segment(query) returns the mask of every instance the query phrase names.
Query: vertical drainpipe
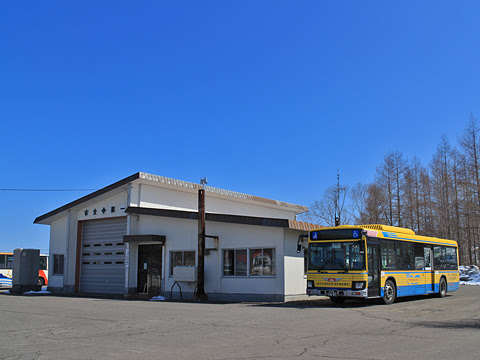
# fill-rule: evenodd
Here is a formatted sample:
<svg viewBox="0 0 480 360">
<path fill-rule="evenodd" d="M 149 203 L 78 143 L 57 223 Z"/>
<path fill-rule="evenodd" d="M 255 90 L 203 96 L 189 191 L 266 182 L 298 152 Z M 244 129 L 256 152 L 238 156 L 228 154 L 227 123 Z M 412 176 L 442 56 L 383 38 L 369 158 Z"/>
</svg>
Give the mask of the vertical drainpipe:
<svg viewBox="0 0 480 360">
<path fill-rule="evenodd" d="M 69 271 L 68 270 L 70 265 L 69 256 L 70 250 L 69 252 L 70 233 L 71 227 L 70 223 L 71 219 L 71 209 L 69 209 L 67 213 L 67 220 L 66 241 L 66 245 L 64 267 L 64 278 L 63 283 L 64 291 L 66 291 L 68 287 L 68 275 Z M 50 269 L 51 267 L 49 265 L 49 277 L 50 275 Z M 66 267 L 65 265 L 66 262 Z"/>
<path fill-rule="evenodd" d="M 126 243 L 125 244 L 125 288 L 124 293 L 126 296 L 129 292 L 129 279 L 130 257 L 130 247 L 128 242 Z M 131 204 L 131 198 L 132 184 L 130 183 L 128 184 L 127 193 L 127 205 L 126 203 L 127 209 Z M 127 213 L 127 229 L 126 231 L 127 235 L 131 235 L 131 215 Z"/>
</svg>

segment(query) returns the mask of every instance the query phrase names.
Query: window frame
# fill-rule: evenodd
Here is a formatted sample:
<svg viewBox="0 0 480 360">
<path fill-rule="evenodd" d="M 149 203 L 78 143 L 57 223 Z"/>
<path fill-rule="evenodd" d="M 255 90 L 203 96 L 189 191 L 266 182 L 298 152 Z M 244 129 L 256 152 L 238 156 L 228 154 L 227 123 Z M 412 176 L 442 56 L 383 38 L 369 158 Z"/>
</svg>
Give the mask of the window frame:
<svg viewBox="0 0 480 360">
<path fill-rule="evenodd" d="M 254 247 L 228 248 L 222 248 L 222 257 L 221 270 L 222 278 L 277 278 L 277 248 L 273 246 L 256 246 Z M 224 271 L 225 251 L 232 251 L 233 249 L 235 257 L 236 250 L 242 250 L 246 251 L 247 255 L 247 275 L 225 275 Z M 264 275 L 262 270 L 262 275 L 252 275 L 251 268 L 251 252 L 254 250 L 262 250 L 262 256 L 265 250 L 273 250 L 272 269 L 273 275 Z"/>
<path fill-rule="evenodd" d="M 194 254 L 194 260 L 195 262 L 193 266 L 190 265 L 190 267 L 194 267 L 197 266 L 197 254 L 196 250 L 190 250 L 171 250 L 170 253 L 169 261 L 170 263 L 169 269 L 170 267 L 169 277 L 172 278 L 173 276 L 173 269 L 175 266 L 179 266 L 179 265 L 177 265 L 174 266 L 172 259 L 174 253 L 182 253 L 182 265 L 180 265 L 181 266 L 186 266 L 185 263 L 185 253 L 188 252 L 193 252 Z"/>
<path fill-rule="evenodd" d="M 63 254 L 53 254 L 53 260 L 52 275 L 55 276 L 63 276 L 65 272 L 65 255 Z M 60 268 L 60 266 L 61 265 L 61 272 L 59 272 Z M 59 263 L 60 258 L 61 260 L 61 264 L 60 264 Z"/>
<path fill-rule="evenodd" d="M 222 249 L 222 277 L 229 278 L 248 278 L 249 276 L 249 248 L 224 248 L 226 249 Z M 245 251 L 246 253 L 246 274 L 244 275 L 237 275 L 236 272 L 236 264 L 235 260 L 236 260 L 237 251 Z M 233 251 L 234 253 L 233 258 L 234 256 L 234 275 L 231 275 L 225 274 L 225 252 L 228 251 Z"/>
</svg>

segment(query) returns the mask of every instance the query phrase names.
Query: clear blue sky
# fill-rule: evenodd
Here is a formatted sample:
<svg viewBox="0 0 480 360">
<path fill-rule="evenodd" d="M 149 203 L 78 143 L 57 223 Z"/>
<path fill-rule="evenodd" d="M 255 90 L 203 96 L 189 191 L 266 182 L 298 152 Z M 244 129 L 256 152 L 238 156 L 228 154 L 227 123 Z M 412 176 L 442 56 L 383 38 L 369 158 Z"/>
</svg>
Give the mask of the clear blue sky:
<svg viewBox="0 0 480 360">
<path fill-rule="evenodd" d="M 0 188 L 53 189 L 78 188 L 101 188 L 139 171 L 195 182 L 207 175 L 211 186 L 307 205 L 320 197 L 327 186 L 336 182 L 336 169 L 340 168 L 342 183 L 371 182 L 376 168 L 387 151 L 399 150 L 409 157 L 415 154 L 427 165 L 444 132 L 454 145 L 471 113 L 480 117 L 480 21 L 480 4 L 476 1 L 447 2 L 441 1 L 402 2 L 370 1 L 99 1 L 0 1 L 0 123 L 1 175 Z M 32 224 L 36 217 L 89 193 L 85 191 L 60 193 L 0 191 L 0 251 L 10 251 L 17 247 L 48 249 L 49 226 Z"/>
</svg>

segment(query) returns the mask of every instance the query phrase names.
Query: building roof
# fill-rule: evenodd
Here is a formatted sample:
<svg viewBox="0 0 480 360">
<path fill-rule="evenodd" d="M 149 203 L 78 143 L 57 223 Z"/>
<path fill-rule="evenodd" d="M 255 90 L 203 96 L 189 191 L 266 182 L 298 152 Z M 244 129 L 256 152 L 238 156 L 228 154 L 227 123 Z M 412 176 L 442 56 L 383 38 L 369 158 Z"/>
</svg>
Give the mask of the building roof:
<svg viewBox="0 0 480 360">
<path fill-rule="evenodd" d="M 87 195 L 58 208 L 38 217 L 34 221 L 34 223 L 41 223 L 47 219 L 69 209 L 93 199 L 115 189 L 132 182 L 138 179 L 155 182 L 181 188 L 196 190 L 202 188 L 202 185 L 175 179 L 165 177 L 141 172 L 139 172 Z M 222 196 L 231 197 L 244 200 L 257 202 L 265 205 L 276 206 L 292 209 L 296 214 L 307 212 L 308 208 L 304 206 L 283 202 L 237 192 L 206 186 L 205 188 L 206 192 Z"/>
</svg>

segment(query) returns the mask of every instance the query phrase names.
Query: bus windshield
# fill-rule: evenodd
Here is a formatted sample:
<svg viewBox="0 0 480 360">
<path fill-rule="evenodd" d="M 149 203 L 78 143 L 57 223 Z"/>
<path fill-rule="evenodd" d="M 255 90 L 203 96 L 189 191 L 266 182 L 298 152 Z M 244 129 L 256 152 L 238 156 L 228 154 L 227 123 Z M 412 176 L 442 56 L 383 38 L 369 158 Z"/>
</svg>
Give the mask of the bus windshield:
<svg viewBox="0 0 480 360">
<path fill-rule="evenodd" d="M 362 241 L 355 241 L 353 242 L 333 242 L 309 243 L 308 262 L 308 270 L 341 270 L 345 271 L 352 270 L 365 270 L 365 255 L 364 246 Z"/>
</svg>

